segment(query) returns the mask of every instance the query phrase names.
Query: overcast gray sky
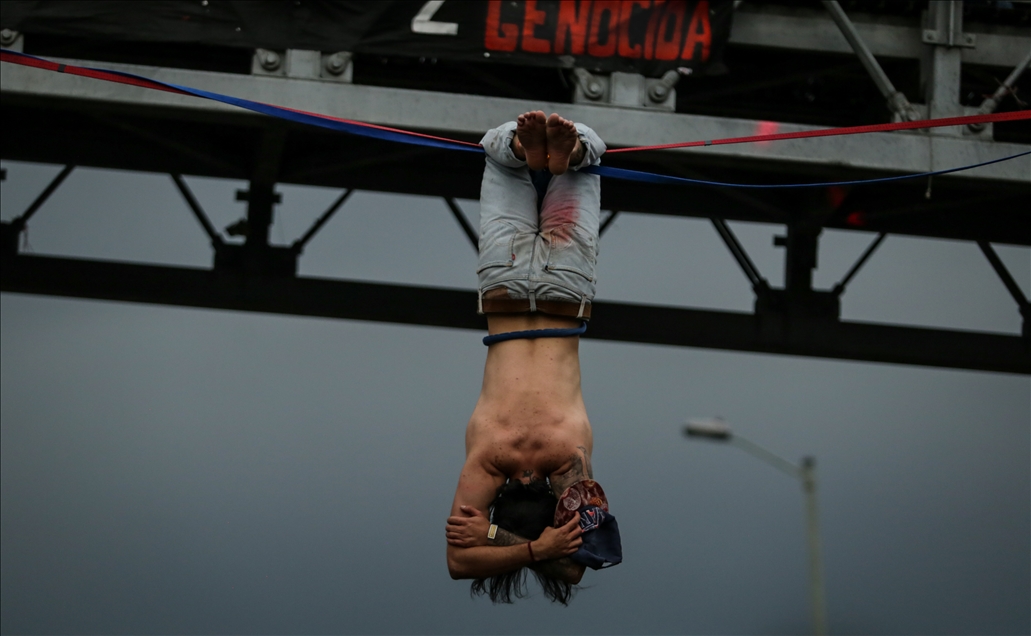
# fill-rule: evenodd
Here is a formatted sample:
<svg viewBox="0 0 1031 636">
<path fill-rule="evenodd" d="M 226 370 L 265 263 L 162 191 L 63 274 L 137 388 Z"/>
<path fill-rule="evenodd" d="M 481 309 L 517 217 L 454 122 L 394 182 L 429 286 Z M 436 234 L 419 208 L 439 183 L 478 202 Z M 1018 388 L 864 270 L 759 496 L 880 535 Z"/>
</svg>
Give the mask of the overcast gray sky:
<svg viewBox="0 0 1031 636">
<path fill-rule="evenodd" d="M 478 394 L 485 351 L 476 332 L 4 294 L 0 299 L 0 627 L 2 633 L 547 633 L 796 634 L 810 629 L 803 498 L 799 484 L 734 447 L 686 440 L 679 433 L 685 417 L 721 414 L 737 432 L 793 460 L 810 453 L 817 458 L 830 627 L 835 634 L 1020 634 L 1031 630 L 1031 381 L 1025 376 L 591 341 L 581 343 L 584 392 L 596 437 L 594 466 L 623 528 L 624 564 L 585 576 L 585 588 L 567 610 L 534 597 L 506 607 L 469 597 L 467 582 L 451 582 L 445 566 L 443 529 L 463 456 L 463 431 Z M 210 248 L 167 176 L 77 169 L 32 220 L 27 241 L 34 252 L 209 267 Z M 303 275 L 473 288 L 475 256 L 441 200 L 358 192 L 312 243 L 300 262 Z M 843 298 L 843 318 L 1018 333 L 1017 307 L 974 244 L 890 236 Z M 601 241 L 599 298 L 739 310 L 752 307 L 748 284 L 707 221 L 625 214 Z M 272 240 L 292 241 L 338 193 L 325 189 L 284 187 Z M 9 174 L 0 191 L 4 221 L 21 212 L 57 171 L 56 167 L 4 162 Z M 827 288 L 839 279 L 873 237 L 863 233 L 825 232 L 816 283 Z M 770 282 L 782 282 L 782 253 L 770 243 L 777 226 L 731 224 Z M 244 214 L 232 195 L 240 182 L 187 179 L 220 228 Z M 1000 255 L 1029 295 L 1030 250 L 999 246 Z M 475 224 L 478 204 L 461 202 Z"/>
</svg>

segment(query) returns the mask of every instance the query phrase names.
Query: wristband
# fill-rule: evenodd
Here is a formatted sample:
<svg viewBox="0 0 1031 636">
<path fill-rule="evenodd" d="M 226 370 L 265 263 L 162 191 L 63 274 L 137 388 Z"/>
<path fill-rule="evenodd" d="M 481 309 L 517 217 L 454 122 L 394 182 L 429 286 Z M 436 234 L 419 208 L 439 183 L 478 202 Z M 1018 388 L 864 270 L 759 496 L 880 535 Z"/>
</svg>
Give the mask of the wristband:
<svg viewBox="0 0 1031 636">
<path fill-rule="evenodd" d="M 526 544 L 527 545 L 529 553 L 531 558 L 531 562 L 536 562 L 536 558 L 532 549 L 531 541 Z"/>
<path fill-rule="evenodd" d="M 487 536 L 488 540 L 494 540 L 496 536 L 498 528 L 497 524 L 491 524 L 488 531 Z"/>
</svg>

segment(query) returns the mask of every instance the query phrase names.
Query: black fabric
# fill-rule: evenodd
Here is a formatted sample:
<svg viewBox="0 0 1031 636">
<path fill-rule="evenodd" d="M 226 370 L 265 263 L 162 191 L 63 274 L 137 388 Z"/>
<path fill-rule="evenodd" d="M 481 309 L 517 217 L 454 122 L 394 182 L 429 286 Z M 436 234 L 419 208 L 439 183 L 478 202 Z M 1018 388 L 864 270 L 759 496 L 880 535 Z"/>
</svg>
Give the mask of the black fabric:
<svg viewBox="0 0 1031 636">
<path fill-rule="evenodd" d="M 732 0 L 683 0 L 624 2 L 573 0 L 563 3 L 558 0 L 473 2 L 446 0 L 433 12 L 434 4 L 422 0 L 252 1 L 35 1 L 11 0 L 0 2 L 0 27 L 26 33 L 137 42 L 189 43 L 246 48 L 301 49 L 419 57 L 557 67 L 583 67 L 591 70 L 636 72 L 654 76 L 679 66 L 699 70 L 721 60 L 731 26 Z"/>
<path fill-rule="evenodd" d="M 570 557 L 574 562 L 596 570 L 620 564 L 622 560 L 621 540 L 617 521 L 615 517 L 596 506 L 588 506 L 580 511 L 580 526 L 583 531 L 582 538 L 582 546 Z"/>
<path fill-rule="evenodd" d="M 531 181 L 537 193 L 537 203 L 538 213 L 541 212 L 543 203 L 552 175 L 549 170 L 530 170 Z"/>
</svg>

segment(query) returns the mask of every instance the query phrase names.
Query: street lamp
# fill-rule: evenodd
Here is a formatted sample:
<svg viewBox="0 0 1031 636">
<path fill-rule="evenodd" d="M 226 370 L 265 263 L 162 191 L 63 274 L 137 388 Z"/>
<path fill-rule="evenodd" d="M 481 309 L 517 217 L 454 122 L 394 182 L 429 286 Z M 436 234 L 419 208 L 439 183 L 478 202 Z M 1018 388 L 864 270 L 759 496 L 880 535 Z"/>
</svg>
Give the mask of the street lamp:
<svg viewBox="0 0 1031 636">
<path fill-rule="evenodd" d="M 810 561 L 810 575 L 814 633 L 818 636 L 826 636 L 827 626 L 822 561 L 818 523 L 818 513 L 816 495 L 815 458 L 808 456 L 803 458 L 799 466 L 763 448 L 731 431 L 728 424 L 720 417 L 688 420 L 683 430 L 686 436 L 733 444 L 768 463 L 800 481 L 806 498 L 806 505 Z"/>
</svg>

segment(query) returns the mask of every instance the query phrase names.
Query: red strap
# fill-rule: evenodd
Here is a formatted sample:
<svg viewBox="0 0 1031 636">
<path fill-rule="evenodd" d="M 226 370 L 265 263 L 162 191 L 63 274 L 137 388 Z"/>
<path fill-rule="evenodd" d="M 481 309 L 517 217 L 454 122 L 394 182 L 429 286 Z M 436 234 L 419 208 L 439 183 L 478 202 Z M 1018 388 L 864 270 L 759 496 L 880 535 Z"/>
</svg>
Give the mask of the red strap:
<svg viewBox="0 0 1031 636">
<path fill-rule="evenodd" d="M 903 122 L 848 127 L 751 136 L 702 141 L 685 142 L 668 144 L 611 149 L 607 150 L 605 154 L 652 150 L 759 142 L 804 138 L 833 136 L 902 130 L 923 129 L 938 127 L 1031 119 L 1031 110 L 1020 110 L 1020 111 Z"/>
<path fill-rule="evenodd" d="M 137 76 L 115 72 L 62 64 L 31 56 L 12 54 L 7 51 L 0 51 L 0 61 L 68 74 L 169 92 L 174 94 L 191 95 L 191 93 L 179 90 L 161 83 Z M 479 144 L 462 140 L 458 140 L 355 121 L 307 111 L 279 106 L 275 108 L 329 120 L 418 137 L 459 144 L 471 147 L 479 147 Z"/>
<path fill-rule="evenodd" d="M 281 106 L 275 107 L 284 110 L 321 118 L 380 130 L 447 142 L 460 144 L 473 147 L 479 147 L 481 144 L 442 137 L 395 128 L 340 118 L 328 115 Z"/>
<path fill-rule="evenodd" d="M 759 142 L 903 130 L 924 129 L 948 126 L 1023 120 L 1031 119 L 1031 108 L 1018 111 L 905 122 L 879 124 L 752 136 L 611 149 L 606 154 L 623 153 L 627 152 Z M 48 70 L 184 95 L 190 94 L 161 83 L 126 74 L 62 64 L 30 56 L 0 50 L 0 61 Z M 470 146 L 479 146 L 472 143 L 402 130 L 281 107 L 276 107 L 322 118 L 393 132 L 397 132 Z"/>
<path fill-rule="evenodd" d="M 188 94 L 156 82 L 152 82 L 140 77 L 123 75 L 115 72 L 92 69 L 71 65 L 67 65 L 28 56 L 19 56 L 9 55 L 7 51 L 1 51 L 0 56 L 0 61 L 6 62 L 68 74 L 158 90 L 179 94 Z"/>
</svg>

